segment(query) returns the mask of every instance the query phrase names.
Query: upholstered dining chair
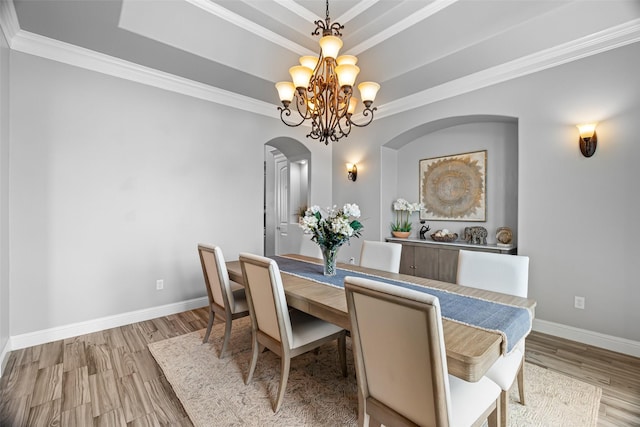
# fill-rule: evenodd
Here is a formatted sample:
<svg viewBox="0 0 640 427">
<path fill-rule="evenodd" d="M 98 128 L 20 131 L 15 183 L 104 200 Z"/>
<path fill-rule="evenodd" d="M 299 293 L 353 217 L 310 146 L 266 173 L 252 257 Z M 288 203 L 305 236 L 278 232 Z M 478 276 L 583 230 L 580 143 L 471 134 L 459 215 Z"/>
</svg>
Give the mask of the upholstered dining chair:
<svg viewBox="0 0 640 427">
<path fill-rule="evenodd" d="M 388 242 L 370 241 L 365 240 L 362 245 L 360 257 L 360 266 L 382 270 L 394 273 L 399 273 L 402 245 L 397 243 Z"/>
<path fill-rule="evenodd" d="M 253 254 L 241 253 L 239 258 L 245 282 L 252 322 L 252 355 L 246 383 L 250 383 L 256 366 L 259 353 L 265 347 L 281 357 L 281 373 L 277 397 L 272 406 L 274 412 L 278 412 L 283 399 L 289 374 L 291 358 L 314 349 L 329 341 L 337 340 L 340 361 L 343 375 L 347 376 L 346 359 L 346 331 L 338 326 L 297 310 L 289 310 L 287 304 L 279 268 L 274 260 Z"/>
<path fill-rule="evenodd" d="M 358 387 L 358 418 L 360 426 L 374 425 L 399 426 L 465 426 L 478 425 L 488 417 L 490 426 L 497 426 L 501 409 L 499 397 L 501 390 L 497 385 L 485 377 L 476 382 L 468 382 L 448 374 L 442 322 L 438 297 L 429 294 L 368 279 L 347 276 L 344 281 L 351 328 L 351 334 Z"/>
<path fill-rule="evenodd" d="M 459 250 L 457 273 L 457 284 L 526 298 L 528 294 L 528 283 L 529 257 L 520 255 L 508 255 L 477 251 Z M 501 356 L 485 375 L 502 388 L 501 401 L 503 408 L 502 415 L 502 425 L 507 425 L 507 417 L 508 391 L 517 380 L 520 403 L 525 405 L 524 384 L 524 366 L 525 344 L 523 339 L 508 355 Z"/>
<path fill-rule="evenodd" d="M 216 313 L 225 321 L 225 329 L 222 347 L 219 356 L 221 358 L 225 357 L 231 334 L 232 320 L 249 315 L 249 310 L 244 287 L 230 280 L 222 251 L 219 247 L 205 244 L 198 244 L 198 250 L 202 268 L 209 302 L 209 320 L 203 343 L 208 341 Z"/>
</svg>

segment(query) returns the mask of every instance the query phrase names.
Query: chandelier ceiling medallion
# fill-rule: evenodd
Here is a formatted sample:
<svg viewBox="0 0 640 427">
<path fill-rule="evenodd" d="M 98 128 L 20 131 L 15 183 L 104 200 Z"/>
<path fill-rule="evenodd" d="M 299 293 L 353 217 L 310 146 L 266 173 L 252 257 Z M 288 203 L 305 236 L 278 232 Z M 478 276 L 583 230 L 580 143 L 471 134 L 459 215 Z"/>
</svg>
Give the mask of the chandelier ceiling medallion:
<svg viewBox="0 0 640 427">
<path fill-rule="evenodd" d="M 357 57 L 350 55 L 337 56 L 344 42 L 339 38 L 344 27 L 336 22 L 331 24 L 329 14 L 329 4 L 326 0 L 326 17 L 324 21 L 320 20 L 315 21 L 316 27 L 311 35 L 319 35 L 321 30 L 323 35 L 319 41 L 321 50 L 319 56 L 301 56 L 300 64 L 289 69 L 293 82 L 277 82 L 276 87 L 283 106 L 278 108 L 282 122 L 291 127 L 299 126 L 310 119 L 311 130 L 307 137 L 319 140 L 327 145 L 349 135 L 352 126 L 365 127 L 373 121 L 373 113 L 376 109 L 371 106 L 380 87 L 376 82 L 361 82 L 358 87 L 364 105 L 363 116 L 368 117 L 366 122 L 360 124 L 350 121 L 359 100 L 352 96 L 356 78 L 360 70 L 356 65 Z M 295 122 L 288 121 L 292 113 L 289 107 L 294 99 L 300 120 Z"/>
</svg>

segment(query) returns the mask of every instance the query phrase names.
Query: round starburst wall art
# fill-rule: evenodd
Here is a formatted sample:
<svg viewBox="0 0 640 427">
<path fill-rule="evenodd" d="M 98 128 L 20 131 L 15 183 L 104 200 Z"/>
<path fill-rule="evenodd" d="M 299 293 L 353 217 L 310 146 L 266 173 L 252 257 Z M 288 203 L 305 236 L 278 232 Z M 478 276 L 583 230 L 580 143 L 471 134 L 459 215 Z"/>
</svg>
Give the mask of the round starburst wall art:
<svg viewBox="0 0 640 427">
<path fill-rule="evenodd" d="M 486 151 L 479 151 L 470 153 L 420 160 L 420 200 L 424 205 L 424 209 L 420 211 L 420 219 L 429 220 L 485 221 L 486 211 Z"/>
</svg>

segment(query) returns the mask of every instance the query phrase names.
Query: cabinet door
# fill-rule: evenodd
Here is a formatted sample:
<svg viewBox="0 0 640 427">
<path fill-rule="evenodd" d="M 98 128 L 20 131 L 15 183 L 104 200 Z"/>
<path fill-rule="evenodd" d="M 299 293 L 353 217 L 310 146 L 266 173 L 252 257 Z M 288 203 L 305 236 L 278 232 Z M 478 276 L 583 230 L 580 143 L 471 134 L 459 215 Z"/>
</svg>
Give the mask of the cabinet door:
<svg viewBox="0 0 640 427">
<path fill-rule="evenodd" d="M 456 283 L 457 269 L 459 250 L 457 249 L 439 249 L 438 258 L 438 280 L 451 283 Z"/>
<path fill-rule="evenodd" d="M 411 275 L 415 275 L 414 264 L 414 246 L 403 244 L 402 247 L 401 257 L 400 264 L 399 273 L 404 274 Z"/>
<path fill-rule="evenodd" d="M 421 247 L 415 247 L 414 250 L 415 251 L 414 256 L 415 275 L 421 277 L 438 280 L 438 253 L 439 249 L 435 248 Z"/>
</svg>

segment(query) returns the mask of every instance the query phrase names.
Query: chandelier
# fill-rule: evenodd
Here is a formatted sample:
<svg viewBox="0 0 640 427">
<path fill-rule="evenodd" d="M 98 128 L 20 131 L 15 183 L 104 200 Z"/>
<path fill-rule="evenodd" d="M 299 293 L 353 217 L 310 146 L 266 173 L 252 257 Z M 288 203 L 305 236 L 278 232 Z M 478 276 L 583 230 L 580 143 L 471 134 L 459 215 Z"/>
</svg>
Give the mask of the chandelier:
<svg viewBox="0 0 640 427">
<path fill-rule="evenodd" d="M 337 22 L 331 24 L 329 14 L 329 4 L 326 0 L 326 17 L 324 21 L 320 20 L 315 21 L 316 27 L 311 35 L 319 35 L 323 31 L 319 42 L 321 50 L 319 56 L 301 56 L 300 64 L 289 69 L 293 82 L 277 82 L 276 87 L 283 106 L 278 108 L 282 122 L 291 127 L 299 126 L 310 119 L 311 131 L 306 137 L 319 140 L 327 145 L 349 135 L 352 126 L 363 127 L 372 122 L 375 108 L 370 108 L 381 85 L 373 82 L 363 82 L 358 85 L 364 108 L 361 114 L 369 119 L 360 125 L 351 120 L 359 99 L 352 96 L 356 78 L 360 70 L 356 65 L 357 57 L 350 55 L 337 56 L 344 42 L 339 38 L 344 27 Z M 290 106 L 294 98 L 299 120 L 292 117 Z"/>
</svg>

